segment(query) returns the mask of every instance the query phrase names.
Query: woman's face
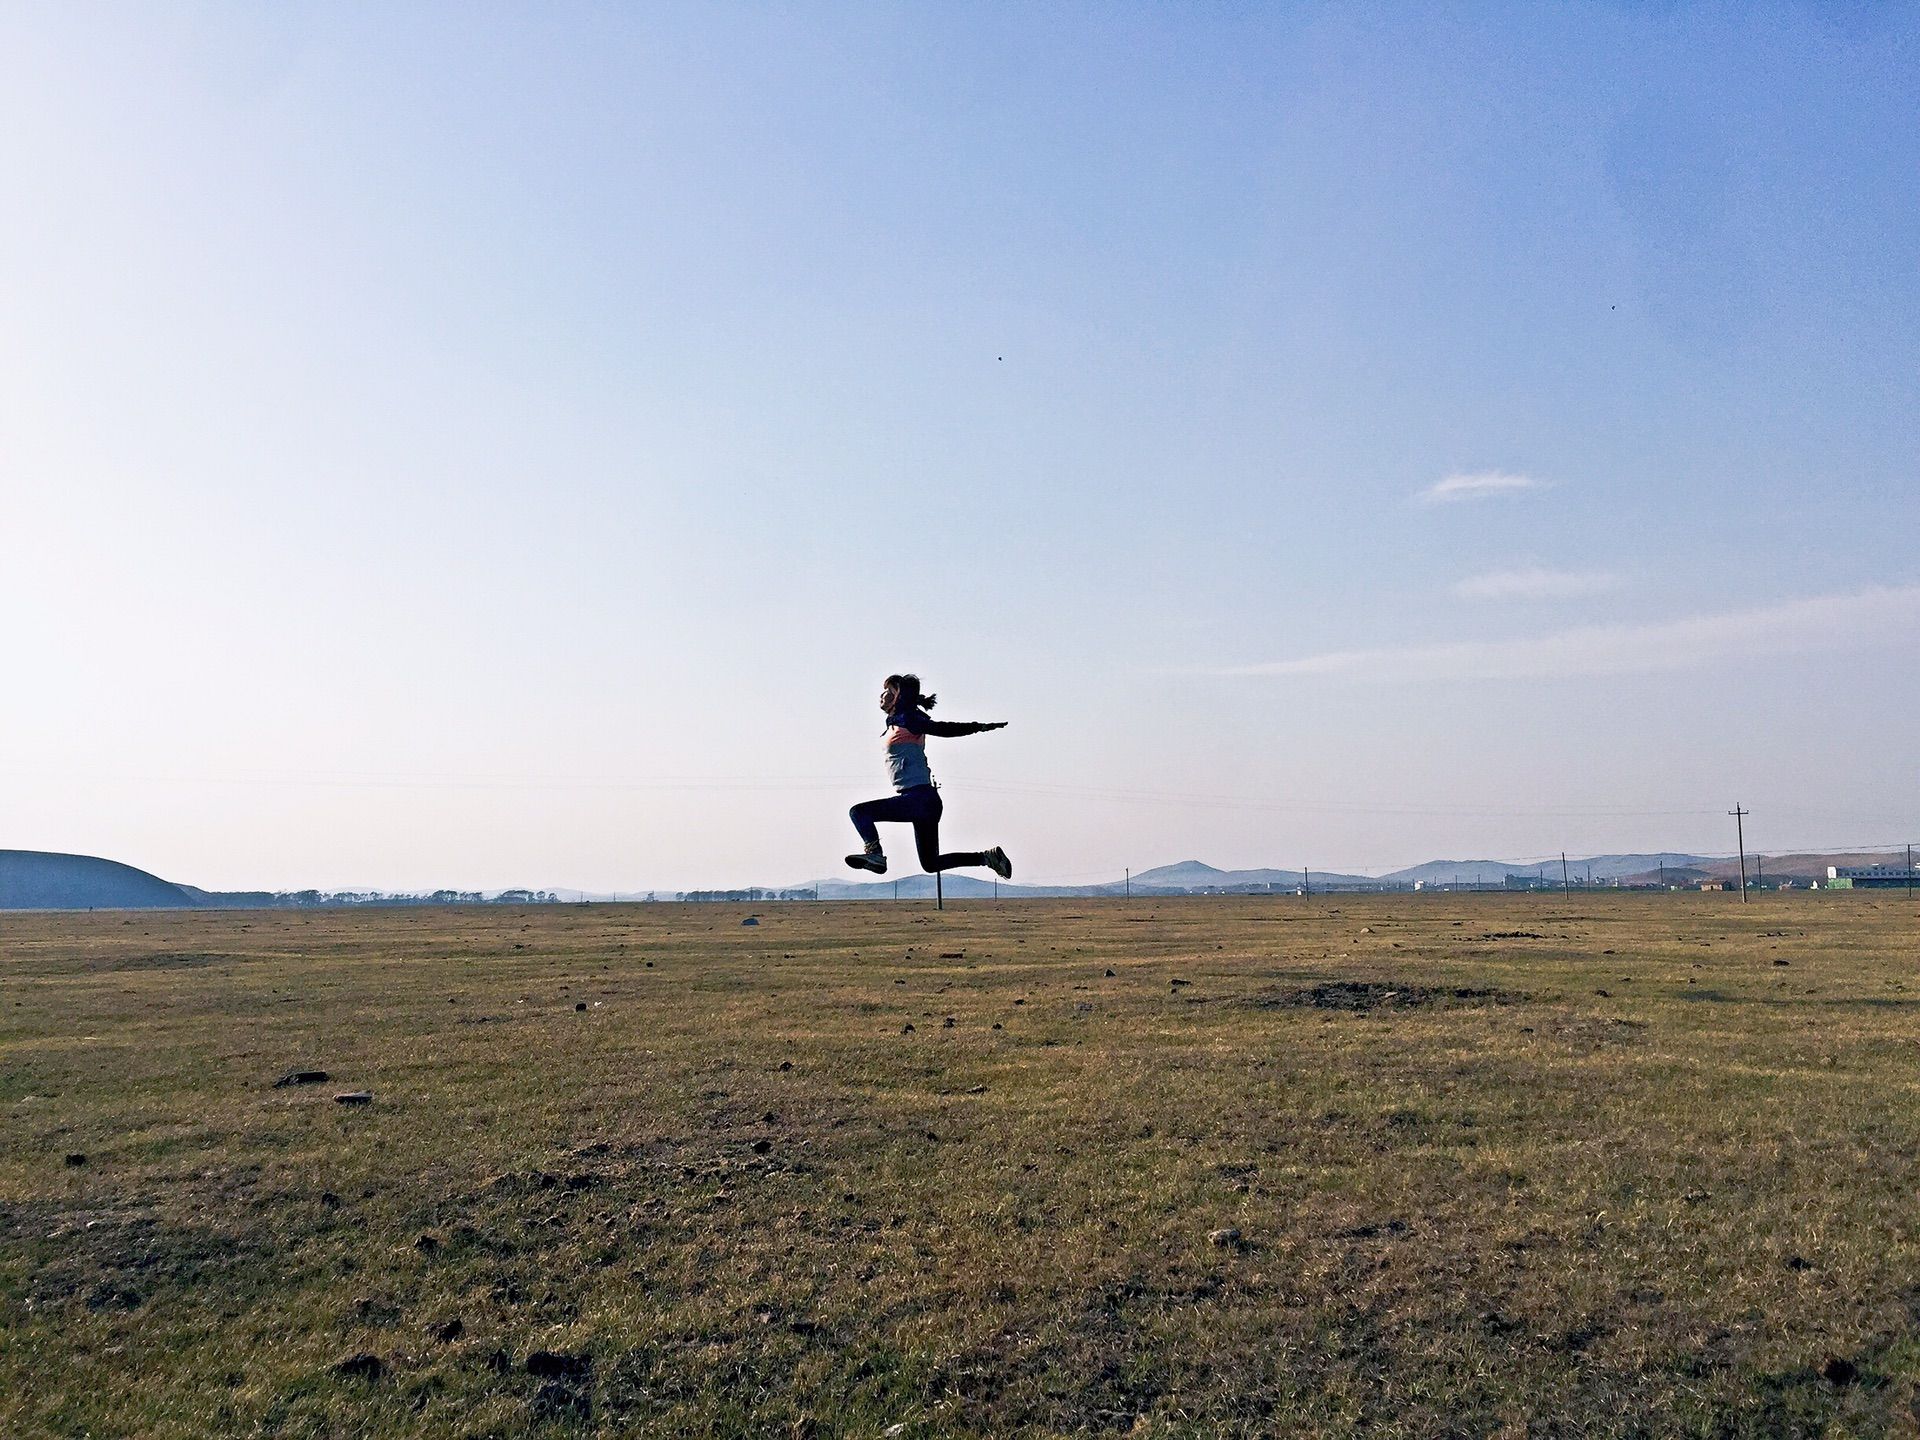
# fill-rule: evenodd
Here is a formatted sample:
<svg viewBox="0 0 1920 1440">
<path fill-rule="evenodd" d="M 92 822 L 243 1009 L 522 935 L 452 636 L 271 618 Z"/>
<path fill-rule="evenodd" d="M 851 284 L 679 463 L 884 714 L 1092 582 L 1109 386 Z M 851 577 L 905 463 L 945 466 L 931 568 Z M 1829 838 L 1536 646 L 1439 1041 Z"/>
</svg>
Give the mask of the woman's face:
<svg viewBox="0 0 1920 1440">
<path fill-rule="evenodd" d="M 884 686 L 880 694 L 880 706 L 885 713 L 892 714 L 896 706 L 899 696 L 898 687 L 890 686 Z"/>
</svg>

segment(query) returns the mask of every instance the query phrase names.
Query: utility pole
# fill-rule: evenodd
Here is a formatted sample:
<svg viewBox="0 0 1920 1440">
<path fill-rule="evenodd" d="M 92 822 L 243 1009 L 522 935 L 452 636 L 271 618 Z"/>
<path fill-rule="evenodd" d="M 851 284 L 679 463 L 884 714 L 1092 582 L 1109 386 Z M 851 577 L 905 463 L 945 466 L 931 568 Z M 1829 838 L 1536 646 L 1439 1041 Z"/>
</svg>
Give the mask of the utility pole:
<svg viewBox="0 0 1920 1440">
<path fill-rule="evenodd" d="M 1130 900 L 1131 896 L 1130 867 L 1125 871 L 1125 884 L 1126 898 Z"/>
<path fill-rule="evenodd" d="M 1909 843 L 1906 848 L 1906 888 L 1911 899 L 1914 886 L 1913 846 Z"/>
<path fill-rule="evenodd" d="M 1570 891 L 1570 880 L 1568 870 L 1566 853 L 1563 851 L 1561 855 L 1563 874 L 1563 891 Z"/>
<path fill-rule="evenodd" d="M 897 878 L 893 883 L 893 898 L 898 901 L 899 895 L 899 882 Z"/>
<path fill-rule="evenodd" d="M 1666 879 L 1664 859 L 1660 860 L 1660 887 L 1662 891 L 1666 891 Z"/>
<path fill-rule="evenodd" d="M 1303 868 L 1303 896 L 1310 898 L 1311 894 L 1310 879 L 1310 872 L 1307 868 Z"/>
<path fill-rule="evenodd" d="M 1747 888 L 1744 852 L 1743 824 L 1744 816 L 1748 813 L 1736 802 L 1735 810 L 1728 813 L 1736 819 L 1737 840 L 1740 860 L 1740 891 L 1743 904 L 1747 899 Z"/>
<path fill-rule="evenodd" d="M 935 871 L 937 909 L 944 910 L 943 884 L 943 872 Z"/>
<path fill-rule="evenodd" d="M 1756 852 L 1756 888 L 1764 890 L 1764 855 Z"/>
</svg>

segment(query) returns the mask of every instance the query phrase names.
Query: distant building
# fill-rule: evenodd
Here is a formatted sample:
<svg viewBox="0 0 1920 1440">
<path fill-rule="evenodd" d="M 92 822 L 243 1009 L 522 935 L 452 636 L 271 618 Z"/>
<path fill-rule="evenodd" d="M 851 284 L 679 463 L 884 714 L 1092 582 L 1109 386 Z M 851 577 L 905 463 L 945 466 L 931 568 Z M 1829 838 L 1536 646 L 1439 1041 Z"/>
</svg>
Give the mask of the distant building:
<svg viewBox="0 0 1920 1440">
<path fill-rule="evenodd" d="M 1829 889 L 1897 888 L 1911 885 L 1916 877 L 1903 866 L 1837 867 L 1829 866 L 1827 872 Z"/>
</svg>

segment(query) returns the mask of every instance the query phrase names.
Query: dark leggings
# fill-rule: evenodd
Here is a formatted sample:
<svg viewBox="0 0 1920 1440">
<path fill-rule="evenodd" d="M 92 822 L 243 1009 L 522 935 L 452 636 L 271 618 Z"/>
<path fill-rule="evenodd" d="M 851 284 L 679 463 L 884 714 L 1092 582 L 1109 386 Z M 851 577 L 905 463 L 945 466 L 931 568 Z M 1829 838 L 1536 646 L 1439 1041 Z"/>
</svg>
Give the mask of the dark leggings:
<svg viewBox="0 0 1920 1440">
<path fill-rule="evenodd" d="M 912 824 L 919 859 L 923 870 L 930 873 L 965 867 L 985 866 L 985 855 L 981 852 L 952 852 L 942 855 L 939 850 L 938 828 L 944 804 L 933 786 L 916 786 L 888 798 L 863 802 L 852 807 L 849 816 L 864 843 L 878 844 L 877 822 L 899 822 Z"/>
</svg>

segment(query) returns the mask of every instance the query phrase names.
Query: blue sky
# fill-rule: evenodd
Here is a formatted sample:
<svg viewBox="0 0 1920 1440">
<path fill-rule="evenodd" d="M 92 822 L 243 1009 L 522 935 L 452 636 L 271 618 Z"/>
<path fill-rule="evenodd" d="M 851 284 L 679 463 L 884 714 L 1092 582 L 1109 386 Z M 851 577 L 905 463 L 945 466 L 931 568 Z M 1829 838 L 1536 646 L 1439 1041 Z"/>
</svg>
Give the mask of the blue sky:
<svg viewBox="0 0 1920 1440">
<path fill-rule="evenodd" d="M 0 845 L 105 853 L 199 885 L 556 883 L 600 888 L 795 881 L 838 868 L 847 804 L 881 788 L 876 679 L 917 668 L 956 718 L 1009 719 L 1005 733 L 936 746 L 953 843 L 1004 842 L 1026 877 L 1088 878 L 1179 858 L 1376 870 L 1436 856 L 1729 846 L 1734 800 L 1763 847 L 1902 841 L 1920 834 L 1911 716 L 1919 699 L 1920 15 L 1886 6 L 84 7 L 46 4 L 0 14 L 0 578 L 14 699 L 0 714 Z"/>
</svg>

